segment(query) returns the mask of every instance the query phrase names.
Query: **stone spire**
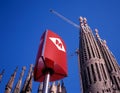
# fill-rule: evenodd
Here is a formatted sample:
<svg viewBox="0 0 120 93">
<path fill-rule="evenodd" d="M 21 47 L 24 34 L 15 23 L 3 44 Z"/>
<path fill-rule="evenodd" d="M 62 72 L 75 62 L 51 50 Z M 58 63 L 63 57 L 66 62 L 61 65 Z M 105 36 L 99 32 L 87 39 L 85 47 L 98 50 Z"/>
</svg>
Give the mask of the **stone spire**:
<svg viewBox="0 0 120 93">
<path fill-rule="evenodd" d="M 14 80 L 16 76 L 16 73 L 18 69 L 18 68 L 17 66 L 14 72 L 11 76 L 5 88 L 5 92 L 3 93 L 11 93 L 12 88 L 13 86 Z"/>
<path fill-rule="evenodd" d="M 13 93 L 20 93 L 21 83 L 22 85 L 22 80 L 24 73 L 24 72 L 26 69 L 25 65 L 23 68 L 22 66 L 22 71 L 20 75 L 19 79 L 14 89 Z"/>
<path fill-rule="evenodd" d="M 60 81 L 58 81 L 57 88 L 57 93 L 62 93 L 62 89 L 61 86 Z"/>
<path fill-rule="evenodd" d="M 31 80 L 32 82 L 32 74 L 33 68 L 33 64 L 31 64 L 30 67 L 27 77 L 22 88 L 21 93 L 26 93 L 26 88 L 28 91 L 27 86 L 28 84 L 29 86 L 30 81 L 32 84 Z"/>
<path fill-rule="evenodd" d="M 91 29 L 88 25 L 87 23 L 87 19 L 85 18 L 80 17 L 80 25 L 81 31 L 80 32 L 82 37 L 83 35 L 83 39 L 82 42 L 84 40 L 85 41 L 84 44 L 86 41 L 85 48 L 87 47 L 86 51 L 87 49 L 87 56 L 88 58 L 86 59 L 95 58 L 101 58 L 102 56 L 100 52 L 100 50 L 98 46 L 94 36 Z M 81 41 L 80 43 L 82 43 Z"/>
<path fill-rule="evenodd" d="M 50 93 L 57 93 L 57 87 L 55 83 L 56 82 L 53 82 L 50 88 Z"/>
<path fill-rule="evenodd" d="M 43 89 L 43 82 L 42 82 L 39 84 L 38 93 L 42 93 Z"/>
<path fill-rule="evenodd" d="M 5 70 L 3 69 L 1 73 L 0 74 L 0 83 L 1 83 L 3 75 Z"/>
<path fill-rule="evenodd" d="M 96 36 L 98 43 L 102 53 L 103 57 L 105 61 L 106 66 L 110 76 L 110 78 L 112 82 L 112 88 L 116 90 L 114 91 L 119 91 L 119 93 L 120 93 L 120 74 L 119 65 L 118 65 L 116 60 L 114 56 L 110 50 L 109 49 L 106 43 L 106 41 L 101 39 L 99 35 L 99 37 L 97 36 L 98 32 L 97 30 Z"/>
<path fill-rule="evenodd" d="M 32 81 L 33 77 L 33 73 L 32 71 L 30 78 L 26 87 L 26 89 L 24 93 L 32 93 Z"/>
<path fill-rule="evenodd" d="M 98 33 L 98 29 L 95 29 L 95 33 L 96 37 L 99 41 L 101 41 L 100 37 Z"/>
<path fill-rule="evenodd" d="M 80 52 L 79 56 L 80 60 L 81 74 L 83 89 L 83 93 L 102 93 L 106 91 L 109 91 L 107 92 L 112 93 L 111 91 L 110 80 L 104 60 L 101 53 L 100 49 L 96 40 L 93 34 L 91 29 L 88 25 L 87 23 L 87 19 L 85 18 L 80 17 L 80 39 L 79 44 L 80 44 L 79 46 Z"/>
<path fill-rule="evenodd" d="M 62 93 L 67 93 L 66 88 L 64 85 L 63 79 L 61 82 Z"/>
</svg>

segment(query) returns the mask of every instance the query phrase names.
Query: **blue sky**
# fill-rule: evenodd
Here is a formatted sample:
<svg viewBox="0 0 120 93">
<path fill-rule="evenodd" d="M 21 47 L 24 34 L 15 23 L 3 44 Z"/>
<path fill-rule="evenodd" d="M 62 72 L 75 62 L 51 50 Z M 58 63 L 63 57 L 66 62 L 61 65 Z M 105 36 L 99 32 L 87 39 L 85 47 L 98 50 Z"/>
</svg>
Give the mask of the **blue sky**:
<svg viewBox="0 0 120 93">
<path fill-rule="evenodd" d="M 3 80 L 0 86 L 1 93 L 3 93 L 5 85 L 16 67 L 17 66 L 19 67 L 16 78 L 15 83 L 16 84 L 18 78 L 21 71 L 22 66 L 26 66 L 27 68 L 23 80 L 23 82 L 25 78 L 29 69 L 29 65 L 35 63 L 37 53 L 41 35 L 46 30 L 44 29 L 49 29 L 53 31 L 61 36 L 65 42 L 67 46 L 68 68 L 68 77 L 64 79 L 65 85 L 67 89 L 68 93 L 80 93 L 80 78 L 78 72 L 78 64 L 77 55 L 73 53 L 76 52 L 74 51 L 78 48 L 79 36 L 79 29 L 76 28 L 61 19 L 48 11 L 51 9 L 55 10 L 74 22 L 79 25 L 79 16 L 82 16 L 87 18 L 89 26 L 94 30 L 96 27 L 99 31 L 100 37 L 106 40 L 109 47 L 113 53 L 116 57 L 119 63 L 120 61 L 120 45 L 119 41 L 120 37 L 120 29 L 119 31 L 120 23 L 120 1 L 118 0 L 33 0 L 1 0 L 0 3 L 0 64 L 0 71 L 5 68 L 5 73 L 3 77 Z M 33 93 L 37 93 L 38 83 L 38 82 L 33 82 Z M 70 55 L 74 54 L 74 56 Z"/>
</svg>

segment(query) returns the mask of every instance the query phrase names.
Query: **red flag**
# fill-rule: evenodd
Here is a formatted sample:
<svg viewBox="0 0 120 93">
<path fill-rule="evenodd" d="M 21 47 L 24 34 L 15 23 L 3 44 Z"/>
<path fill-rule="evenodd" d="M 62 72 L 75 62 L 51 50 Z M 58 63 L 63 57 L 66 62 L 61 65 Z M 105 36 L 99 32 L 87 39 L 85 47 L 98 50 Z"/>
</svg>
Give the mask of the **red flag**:
<svg viewBox="0 0 120 93">
<path fill-rule="evenodd" d="M 40 41 L 40 45 L 36 61 L 35 69 L 34 70 L 34 75 L 35 73 L 34 79 L 37 81 L 41 81 L 39 82 L 43 81 L 46 68 L 47 70 L 49 69 L 51 73 L 51 76 L 50 81 L 52 81 L 60 79 L 66 76 L 67 76 L 68 73 L 67 68 L 66 50 L 66 46 L 64 42 L 61 38 L 61 37 L 56 34 L 53 32 L 49 30 L 46 30 L 42 36 Z"/>
</svg>

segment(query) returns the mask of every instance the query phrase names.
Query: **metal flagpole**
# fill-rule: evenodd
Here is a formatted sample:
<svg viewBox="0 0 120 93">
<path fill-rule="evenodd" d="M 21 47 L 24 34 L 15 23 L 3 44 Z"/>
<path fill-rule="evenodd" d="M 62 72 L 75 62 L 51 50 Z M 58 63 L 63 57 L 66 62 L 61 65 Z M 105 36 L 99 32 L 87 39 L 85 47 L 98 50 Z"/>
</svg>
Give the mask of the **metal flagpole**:
<svg viewBox="0 0 120 93">
<path fill-rule="evenodd" d="M 50 73 L 48 71 L 45 75 L 45 78 L 43 84 L 43 93 L 48 93 L 48 89 L 50 77 Z"/>
</svg>

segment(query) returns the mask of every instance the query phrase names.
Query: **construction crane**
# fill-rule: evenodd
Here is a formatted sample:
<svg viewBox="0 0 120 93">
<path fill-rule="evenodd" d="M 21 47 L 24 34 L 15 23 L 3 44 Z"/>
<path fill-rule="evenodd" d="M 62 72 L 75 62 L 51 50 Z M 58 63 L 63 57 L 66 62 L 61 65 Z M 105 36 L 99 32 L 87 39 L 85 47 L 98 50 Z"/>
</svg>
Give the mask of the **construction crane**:
<svg viewBox="0 0 120 93">
<path fill-rule="evenodd" d="M 75 23 L 62 15 L 59 13 L 51 9 L 50 12 L 54 14 L 62 19 L 75 27 L 79 29 L 80 29 L 80 26 Z M 79 54 L 79 53 L 80 52 L 78 48 L 75 52 L 78 56 L 78 66 L 80 73 L 81 73 L 80 65 Z M 81 92 L 83 93 L 83 89 L 82 82 L 83 81 L 81 80 L 80 85 L 81 85 L 81 89 L 82 91 Z M 80 74 L 79 73 L 80 77 L 82 80 L 81 74 Z M 72 54 L 71 56 L 73 56 Z"/>
<path fill-rule="evenodd" d="M 65 21 L 77 28 L 80 28 L 80 26 L 75 23 L 62 15 L 57 12 L 56 11 L 51 9 L 50 12 L 56 15 Z"/>
</svg>

